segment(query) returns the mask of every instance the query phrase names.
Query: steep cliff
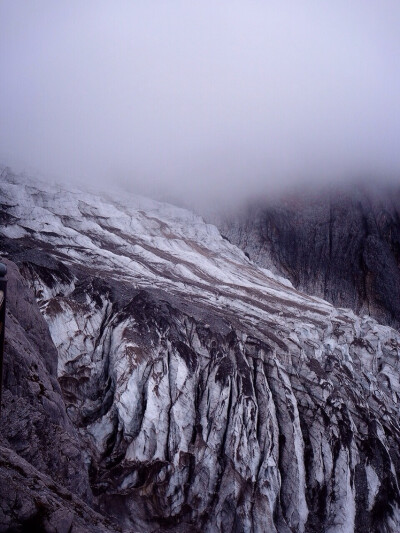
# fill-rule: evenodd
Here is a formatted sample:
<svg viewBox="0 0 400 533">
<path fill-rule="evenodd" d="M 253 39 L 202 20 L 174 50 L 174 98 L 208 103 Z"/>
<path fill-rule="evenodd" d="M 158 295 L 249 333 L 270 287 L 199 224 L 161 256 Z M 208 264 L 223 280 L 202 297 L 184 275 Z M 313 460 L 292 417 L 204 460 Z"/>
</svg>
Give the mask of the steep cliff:
<svg viewBox="0 0 400 533">
<path fill-rule="evenodd" d="M 57 352 L 33 294 L 14 263 L 4 260 L 8 268 L 8 289 L 2 408 L 0 419 L 0 531 L 27 532 L 80 531 L 107 532 L 115 529 L 108 529 L 103 517 L 97 514 L 84 502 L 93 503 L 93 499 L 83 447 L 79 435 L 68 417 L 57 378 Z"/>
<path fill-rule="evenodd" d="M 358 314 L 369 314 L 381 322 L 400 329 L 400 188 L 392 186 L 373 187 L 364 185 L 357 188 L 353 187 L 313 192 L 304 192 L 272 202 L 256 203 L 240 213 L 233 213 L 216 221 L 223 234 L 240 247 L 258 264 L 288 278 L 300 290 L 326 299 L 337 306 L 350 307 Z"/>
<path fill-rule="evenodd" d="M 70 420 L 79 436 L 93 494 L 103 513 L 113 515 L 124 531 L 291 532 L 332 532 L 397 531 L 400 526 L 400 475 L 399 376 L 400 335 L 396 330 L 296 291 L 290 283 L 255 265 L 237 248 L 221 237 L 217 229 L 185 210 L 139 198 L 107 198 L 30 183 L 8 173 L 3 176 L 1 240 L 1 251 L 14 259 L 34 291 L 58 354 L 58 376 Z"/>
</svg>

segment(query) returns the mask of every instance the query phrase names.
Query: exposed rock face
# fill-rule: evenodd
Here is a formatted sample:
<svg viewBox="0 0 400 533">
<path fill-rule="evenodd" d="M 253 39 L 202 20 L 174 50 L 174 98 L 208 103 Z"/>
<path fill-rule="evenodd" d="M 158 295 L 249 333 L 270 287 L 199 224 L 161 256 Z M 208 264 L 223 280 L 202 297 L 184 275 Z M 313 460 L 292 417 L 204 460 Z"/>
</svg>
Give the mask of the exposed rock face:
<svg viewBox="0 0 400 533">
<path fill-rule="evenodd" d="M 52 475 L 54 479 L 65 484 L 75 492 L 85 497 L 91 496 L 88 479 L 81 473 L 85 471 L 82 455 L 81 445 L 76 431 L 67 416 L 57 377 L 57 352 L 51 339 L 47 325 L 40 313 L 33 294 L 13 263 L 5 261 L 8 267 L 7 336 L 4 363 L 4 371 L 1 425 L 1 441 L 10 447 L 39 470 Z"/>
<path fill-rule="evenodd" d="M 258 264 L 290 279 L 297 289 L 326 299 L 337 306 L 350 307 L 358 314 L 369 314 L 381 322 L 395 327 L 400 328 L 400 188 L 382 189 L 378 191 L 365 187 L 331 192 L 299 195 L 295 199 L 283 200 L 271 205 L 254 205 L 240 216 L 234 215 L 217 222 L 221 230 L 232 242 L 240 247 Z"/>
<path fill-rule="evenodd" d="M 2 406 L 0 421 L 0 531 L 39 531 L 43 532 L 62 531 L 106 531 L 107 527 L 95 529 L 91 525 L 101 518 L 88 508 L 85 512 L 91 520 L 87 524 L 84 519 L 75 517 L 76 512 L 86 508 L 80 497 L 89 502 L 93 500 L 81 442 L 77 432 L 68 417 L 57 378 L 57 352 L 49 334 L 48 326 L 41 315 L 33 293 L 21 276 L 15 264 L 5 259 L 8 269 L 7 330 L 4 363 L 4 372 Z M 52 476 L 51 482 L 44 475 Z"/>
<path fill-rule="evenodd" d="M 58 352 L 58 374 L 69 416 L 84 446 L 91 487 L 103 513 L 109 513 L 119 521 L 123 531 L 282 532 L 394 532 L 400 529 L 400 475 L 399 376 L 400 334 L 394 329 L 298 292 L 289 283 L 254 265 L 240 250 L 223 239 L 216 229 L 184 210 L 141 199 L 107 200 L 86 194 L 35 187 L 7 175 L 1 203 L 7 224 L 0 225 L 3 251 L 8 252 L 30 282 Z"/>
<path fill-rule="evenodd" d="M 96 513 L 78 497 L 69 491 L 62 485 L 55 483 L 53 478 L 42 473 L 10 449 L 0 446 L 0 485 L 1 489 L 0 512 L 0 531 L 11 533 L 55 533 L 108 533 L 120 531 L 118 527 L 107 522 L 104 517 Z"/>
</svg>

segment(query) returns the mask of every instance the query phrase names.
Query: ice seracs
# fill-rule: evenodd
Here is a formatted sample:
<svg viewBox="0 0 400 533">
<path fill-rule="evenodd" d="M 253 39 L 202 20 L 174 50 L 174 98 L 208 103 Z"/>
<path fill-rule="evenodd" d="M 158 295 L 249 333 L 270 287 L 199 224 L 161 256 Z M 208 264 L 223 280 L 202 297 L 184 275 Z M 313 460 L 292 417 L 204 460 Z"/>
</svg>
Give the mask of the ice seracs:
<svg viewBox="0 0 400 533">
<path fill-rule="evenodd" d="M 100 196 L 20 182 L 6 175 L 1 209 L 7 222 L 0 225 L 5 247 L 32 285 L 59 355 L 58 373 L 68 412 L 85 445 L 92 487 L 100 508 L 120 519 L 124 527 L 144 531 L 225 531 L 266 532 L 377 531 L 393 528 L 399 514 L 400 429 L 398 408 L 400 334 L 395 330 L 295 290 L 291 284 L 252 263 L 245 254 L 222 237 L 217 229 L 188 211 L 141 198 Z"/>
</svg>

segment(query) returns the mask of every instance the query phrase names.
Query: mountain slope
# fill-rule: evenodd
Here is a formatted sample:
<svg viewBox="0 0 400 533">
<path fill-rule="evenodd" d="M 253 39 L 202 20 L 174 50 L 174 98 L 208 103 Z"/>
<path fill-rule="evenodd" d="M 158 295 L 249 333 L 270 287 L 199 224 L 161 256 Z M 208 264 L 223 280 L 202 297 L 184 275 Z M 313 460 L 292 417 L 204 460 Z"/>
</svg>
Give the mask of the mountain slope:
<svg viewBox="0 0 400 533">
<path fill-rule="evenodd" d="M 296 291 L 289 283 L 254 265 L 240 250 L 221 237 L 217 230 L 187 211 L 139 198 L 107 198 L 31 182 L 4 172 L 1 199 L 1 250 L 15 261 L 33 288 L 58 352 L 58 375 L 69 415 L 85 447 L 92 490 L 101 509 L 117 518 L 124 530 L 156 531 L 259 532 L 311 532 L 396 531 L 400 524 L 400 431 L 398 414 L 400 335 L 396 330 Z"/>
<path fill-rule="evenodd" d="M 288 278 L 300 290 L 326 299 L 338 306 L 350 307 L 358 314 L 369 314 L 381 322 L 400 329 L 400 188 L 383 186 L 378 190 L 365 186 L 357 188 L 350 187 L 331 191 L 308 193 L 304 192 L 290 198 L 284 198 L 276 202 L 253 205 L 245 212 L 232 214 L 217 222 L 222 232 L 235 244 L 242 248 L 255 262 Z"/>
<path fill-rule="evenodd" d="M 0 420 L 0 531 L 15 532 L 91 531 L 100 532 L 115 531 L 115 527 L 108 524 L 87 505 L 94 503 L 81 441 L 67 414 L 57 377 L 57 352 L 51 340 L 47 325 L 41 315 L 33 294 L 21 276 L 15 264 L 5 259 L 8 269 L 7 327 L 4 366 L 2 409 Z"/>
</svg>

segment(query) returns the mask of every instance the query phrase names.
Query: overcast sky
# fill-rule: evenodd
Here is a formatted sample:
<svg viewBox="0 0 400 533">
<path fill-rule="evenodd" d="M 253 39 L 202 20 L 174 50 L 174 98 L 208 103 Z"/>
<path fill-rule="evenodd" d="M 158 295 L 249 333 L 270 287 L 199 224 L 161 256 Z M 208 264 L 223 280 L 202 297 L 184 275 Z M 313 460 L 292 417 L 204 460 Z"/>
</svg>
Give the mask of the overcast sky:
<svg viewBox="0 0 400 533">
<path fill-rule="evenodd" d="M 268 191 L 309 178 L 322 182 L 367 175 L 400 177 L 400 4 L 398 0 L 273 1 L 242 0 L 161 1 L 119 0 L 1 0 L 0 7 L 0 155 L 2 162 L 88 183 L 114 184 L 121 181 L 140 193 L 177 195 L 178 190 L 193 198 L 236 197 Z"/>
</svg>

